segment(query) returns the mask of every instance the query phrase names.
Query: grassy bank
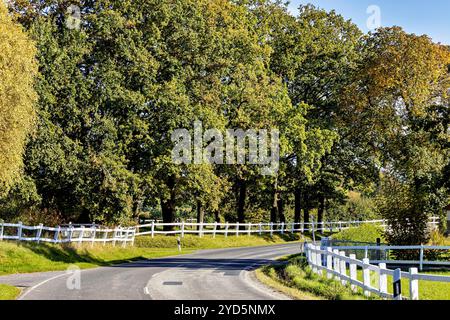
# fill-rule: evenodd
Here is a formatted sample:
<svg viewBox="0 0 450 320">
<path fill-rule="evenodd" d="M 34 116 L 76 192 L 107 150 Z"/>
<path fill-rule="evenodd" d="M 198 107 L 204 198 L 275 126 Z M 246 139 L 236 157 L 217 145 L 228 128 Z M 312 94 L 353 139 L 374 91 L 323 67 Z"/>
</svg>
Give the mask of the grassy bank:
<svg viewBox="0 0 450 320">
<path fill-rule="evenodd" d="M 20 289 L 8 285 L 0 284 L 0 300 L 13 300 L 17 298 L 21 292 Z"/>
<path fill-rule="evenodd" d="M 65 270 L 69 265 L 76 265 L 83 269 L 101 266 L 106 266 L 129 261 L 156 258 L 180 254 L 177 249 L 176 237 L 164 236 L 156 236 L 155 238 L 147 237 L 140 237 L 136 239 L 135 246 L 123 248 L 119 246 L 113 247 L 109 245 L 96 245 L 92 247 L 86 244 L 82 247 L 46 244 L 7 242 L 0 242 L 0 275 L 19 273 Z M 191 253 L 196 250 L 201 249 L 226 248 L 246 246 L 254 246 L 276 244 L 298 240 L 298 236 L 287 235 L 282 237 L 278 236 L 270 237 L 246 236 L 224 238 L 219 236 L 214 239 L 207 236 L 200 238 L 196 236 L 187 236 L 182 239 L 182 254 Z"/>
<path fill-rule="evenodd" d="M 190 249 L 210 249 L 255 246 L 262 246 L 276 244 L 280 244 L 288 242 L 297 241 L 301 240 L 301 236 L 297 234 L 273 235 L 274 236 L 266 235 L 259 236 L 253 235 L 249 236 L 245 235 L 236 236 L 236 235 L 231 234 L 227 237 L 218 234 L 214 239 L 212 235 L 205 235 L 201 238 L 196 235 L 187 235 L 181 239 L 183 248 Z M 152 238 L 149 236 L 137 237 L 135 243 L 136 247 L 165 248 L 176 247 L 176 242 L 177 236 L 156 236 Z"/>
<path fill-rule="evenodd" d="M 290 296 L 296 299 L 305 300 L 317 299 L 330 300 L 361 300 L 365 299 L 360 290 L 356 293 L 352 292 L 348 286 L 344 286 L 338 281 L 327 279 L 312 272 L 303 256 L 294 256 L 287 259 L 285 264 L 276 266 L 265 266 L 258 270 L 257 275 L 258 279 L 265 284 Z"/>
</svg>

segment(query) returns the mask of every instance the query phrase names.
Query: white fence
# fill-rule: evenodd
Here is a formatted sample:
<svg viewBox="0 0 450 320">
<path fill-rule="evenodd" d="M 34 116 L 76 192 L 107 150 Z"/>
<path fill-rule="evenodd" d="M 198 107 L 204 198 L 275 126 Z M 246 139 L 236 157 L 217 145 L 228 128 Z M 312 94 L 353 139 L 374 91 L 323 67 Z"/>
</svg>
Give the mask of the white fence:
<svg viewBox="0 0 450 320">
<path fill-rule="evenodd" d="M 153 221 L 148 224 L 142 224 L 137 226 L 137 236 L 147 235 L 164 234 L 162 235 L 177 234 L 182 237 L 186 234 L 196 234 L 201 237 L 206 234 L 212 234 L 214 238 L 218 234 L 222 234 L 226 236 L 233 235 L 240 236 L 238 235 L 265 234 L 273 235 L 274 233 L 285 234 L 283 233 L 309 232 L 331 232 L 341 231 L 353 227 L 357 227 L 364 224 L 376 224 L 386 228 L 388 223 L 384 220 L 371 220 L 369 221 L 347 221 L 327 222 L 293 223 L 295 222 L 283 223 L 205 223 L 193 223 L 187 222 L 165 223 L 161 223 Z M 430 228 L 437 228 L 439 222 L 438 218 L 432 218 L 427 226 Z M 165 230 L 165 227 L 170 227 L 171 230 Z"/>
<path fill-rule="evenodd" d="M 340 281 L 344 285 L 350 284 L 352 291 L 357 291 L 357 287 L 361 287 L 365 294 L 368 298 L 372 293 L 383 298 L 392 299 L 394 298 L 393 294 L 388 291 L 388 276 L 394 276 L 394 270 L 387 269 L 385 263 L 380 263 L 377 265 L 372 265 L 367 257 L 362 260 L 356 259 L 356 254 L 351 254 L 347 257 L 344 251 L 340 251 L 329 247 L 324 249 L 309 243 L 305 245 L 305 253 L 308 262 L 314 272 L 320 275 L 326 275 L 329 279 L 334 278 Z M 450 276 L 446 276 L 423 274 L 419 274 L 417 268 L 410 268 L 408 272 L 400 272 L 401 277 L 409 281 L 409 299 L 414 300 L 419 300 L 419 280 L 450 283 Z M 362 281 L 358 279 L 357 272 L 359 266 L 362 270 Z M 376 280 L 374 285 L 372 279 Z"/>
<path fill-rule="evenodd" d="M 15 224 L 11 223 L 0 223 L 0 240 L 11 240 L 31 242 L 62 243 L 91 243 L 92 245 L 95 243 L 112 243 L 114 246 L 118 242 L 125 246 L 129 243 L 134 244 L 136 228 L 125 228 L 119 227 L 111 229 L 96 227 L 87 227 L 83 226 L 79 227 L 72 226 L 66 227 L 46 227 L 41 224 L 37 226 L 27 226 L 20 223 Z"/>
<path fill-rule="evenodd" d="M 332 246 L 332 250 L 336 249 L 340 251 L 345 251 L 346 253 L 353 252 L 358 256 L 359 253 L 370 260 L 370 263 L 381 263 L 401 265 L 419 265 L 421 271 L 425 265 L 450 266 L 450 262 L 448 259 L 445 261 L 438 261 L 436 260 L 432 261 L 424 259 L 426 251 L 438 250 L 441 251 L 447 251 L 447 253 L 450 257 L 450 246 L 427 246 L 423 245 L 415 246 L 393 246 L 382 245 L 378 246 Z M 399 260 L 391 259 L 392 253 L 394 251 L 404 251 L 415 252 L 418 259 L 416 260 Z"/>
</svg>

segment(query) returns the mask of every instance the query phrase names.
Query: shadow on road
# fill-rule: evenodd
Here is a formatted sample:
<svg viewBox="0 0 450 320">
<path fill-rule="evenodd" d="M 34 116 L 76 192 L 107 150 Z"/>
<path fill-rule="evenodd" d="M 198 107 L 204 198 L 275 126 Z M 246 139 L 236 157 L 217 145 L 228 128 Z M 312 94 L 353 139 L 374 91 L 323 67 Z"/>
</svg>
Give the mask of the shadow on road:
<svg viewBox="0 0 450 320">
<path fill-rule="evenodd" d="M 200 269 L 214 269 L 220 272 L 227 271 L 240 271 L 245 270 L 252 271 L 264 265 L 272 264 L 279 264 L 284 262 L 265 259 L 219 259 L 197 258 L 167 258 L 165 259 L 149 260 L 124 264 L 113 266 L 113 268 L 181 268 L 197 270 Z"/>
</svg>

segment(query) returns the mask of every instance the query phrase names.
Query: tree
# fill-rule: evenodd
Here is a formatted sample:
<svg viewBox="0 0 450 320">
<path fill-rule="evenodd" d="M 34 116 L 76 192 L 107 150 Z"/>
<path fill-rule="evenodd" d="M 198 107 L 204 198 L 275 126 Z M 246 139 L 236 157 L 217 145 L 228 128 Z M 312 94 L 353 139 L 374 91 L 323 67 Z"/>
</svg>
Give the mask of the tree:
<svg viewBox="0 0 450 320">
<path fill-rule="evenodd" d="M 37 72 L 37 64 L 35 60 L 36 50 L 34 44 L 19 25 L 14 23 L 3 2 L 0 2 L 0 51 L 0 134 L 0 194 L 5 193 L 20 177 L 23 165 L 22 158 L 27 138 L 34 125 L 36 94 L 34 90 L 34 83 Z"/>
<path fill-rule="evenodd" d="M 354 117 L 370 119 L 371 126 L 367 132 L 372 138 L 372 145 L 381 155 L 385 189 L 381 210 L 393 228 L 386 236 L 392 243 L 405 244 L 418 244 L 427 242 L 425 227 L 429 215 L 441 211 L 446 202 L 448 193 L 442 183 L 443 170 L 448 161 L 448 154 L 437 139 L 436 129 L 429 125 L 434 121 L 439 121 L 437 105 L 445 109 L 445 104 L 448 99 L 450 53 L 446 47 L 434 43 L 426 36 L 418 36 L 406 33 L 399 27 L 381 29 L 365 38 L 365 59 L 353 85 L 348 88 L 349 97 L 353 97 L 350 109 Z"/>
</svg>

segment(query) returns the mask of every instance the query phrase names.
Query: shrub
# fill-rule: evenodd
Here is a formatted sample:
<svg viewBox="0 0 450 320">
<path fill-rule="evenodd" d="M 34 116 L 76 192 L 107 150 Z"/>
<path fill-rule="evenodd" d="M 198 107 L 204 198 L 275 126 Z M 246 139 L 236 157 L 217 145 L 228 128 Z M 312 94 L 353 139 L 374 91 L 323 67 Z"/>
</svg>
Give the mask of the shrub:
<svg viewBox="0 0 450 320">
<path fill-rule="evenodd" d="M 383 234 L 384 232 L 382 227 L 377 225 L 370 224 L 366 224 L 356 228 L 352 228 L 344 230 L 334 235 L 332 239 L 341 240 L 345 240 L 359 242 L 376 242 L 376 239 L 379 238 L 384 242 L 384 238 Z"/>
</svg>

